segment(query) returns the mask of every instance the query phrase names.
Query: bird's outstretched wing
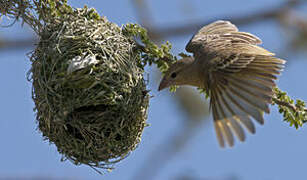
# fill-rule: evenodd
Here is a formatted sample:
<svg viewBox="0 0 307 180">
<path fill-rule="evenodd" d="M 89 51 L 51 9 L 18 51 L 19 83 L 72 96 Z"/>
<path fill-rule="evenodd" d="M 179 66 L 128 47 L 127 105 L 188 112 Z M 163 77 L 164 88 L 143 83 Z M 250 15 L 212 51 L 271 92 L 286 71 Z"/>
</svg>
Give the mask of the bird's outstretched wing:
<svg viewBox="0 0 307 180">
<path fill-rule="evenodd" d="M 206 67 L 203 69 L 209 73 L 209 78 L 206 83 L 210 94 L 210 103 L 213 115 L 216 133 L 220 146 L 224 147 L 226 142 L 232 147 L 234 143 L 233 133 L 237 136 L 240 141 L 245 141 L 245 135 L 241 124 L 251 133 L 255 133 L 255 128 L 251 118 L 262 124 L 264 123 L 263 116 L 263 112 L 269 113 L 268 105 L 271 101 L 275 84 L 276 77 L 284 67 L 284 60 L 273 57 L 274 54 L 258 46 L 262 41 L 252 34 L 244 32 L 239 32 L 236 26 L 227 21 L 217 21 L 202 28 L 190 41 L 186 46 L 186 50 L 193 53 L 196 61 L 205 61 Z"/>
<path fill-rule="evenodd" d="M 186 46 L 187 51 L 195 54 L 216 53 L 220 54 L 227 53 L 228 50 L 233 50 L 238 51 L 235 49 L 242 48 L 243 52 L 248 52 L 251 50 L 261 54 L 273 54 L 255 45 L 263 43 L 258 37 L 246 32 L 239 32 L 237 27 L 228 21 L 222 21 L 220 20 L 203 27 L 194 35 Z M 246 45 L 248 46 L 243 46 L 243 44 Z"/>
<path fill-rule="evenodd" d="M 225 139 L 231 147 L 233 146 L 234 140 L 232 132 L 237 136 L 240 141 L 245 141 L 245 135 L 241 127 L 242 124 L 250 133 L 255 133 L 255 128 L 250 118 L 254 119 L 261 124 L 264 124 L 263 116 L 263 112 L 269 113 L 269 109 L 268 105 L 271 101 L 273 94 L 273 88 L 275 85 L 276 75 L 280 74 L 280 71 L 283 69 L 285 61 L 271 56 L 256 55 L 252 57 L 241 55 L 238 60 L 223 68 L 219 68 L 212 72 L 210 90 L 211 97 L 210 101 L 214 119 L 216 132 L 219 143 L 223 148 Z M 251 61 L 246 66 L 245 59 Z"/>
</svg>

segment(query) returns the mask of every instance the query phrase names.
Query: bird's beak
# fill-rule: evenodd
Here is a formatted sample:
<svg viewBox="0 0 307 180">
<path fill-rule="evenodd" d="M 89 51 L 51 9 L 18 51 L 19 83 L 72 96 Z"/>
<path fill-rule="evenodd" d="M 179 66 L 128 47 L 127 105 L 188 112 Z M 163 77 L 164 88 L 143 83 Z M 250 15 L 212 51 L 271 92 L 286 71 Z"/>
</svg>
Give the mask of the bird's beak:
<svg viewBox="0 0 307 180">
<path fill-rule="evenodd" d="M 163 78 L 161 82 L 160 83 L 158 90 L 159 91 L 160 91 L 170 86 L 170 82 L 164 78 Z"/>
</svg>

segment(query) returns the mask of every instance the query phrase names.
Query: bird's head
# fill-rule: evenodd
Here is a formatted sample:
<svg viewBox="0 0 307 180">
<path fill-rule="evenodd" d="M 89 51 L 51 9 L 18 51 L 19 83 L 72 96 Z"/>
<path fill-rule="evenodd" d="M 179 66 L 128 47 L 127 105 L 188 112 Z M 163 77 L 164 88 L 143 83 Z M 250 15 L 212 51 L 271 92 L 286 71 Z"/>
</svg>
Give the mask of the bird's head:
<svg viewBox="0 0 307 180">
<path fill-rule="evenodd" d="M 194 61 L 195 60 L 191 57 L 186 57 L 180 60 L 179 60 L 170 66 L 160 83 L 159 87 L 159 91 L 174 85 L 183 85 L 188 84 L 187 79 L 188 73 L 187 75 L 187 70 L 190 64 L 191 65 Z"/>
</svg>

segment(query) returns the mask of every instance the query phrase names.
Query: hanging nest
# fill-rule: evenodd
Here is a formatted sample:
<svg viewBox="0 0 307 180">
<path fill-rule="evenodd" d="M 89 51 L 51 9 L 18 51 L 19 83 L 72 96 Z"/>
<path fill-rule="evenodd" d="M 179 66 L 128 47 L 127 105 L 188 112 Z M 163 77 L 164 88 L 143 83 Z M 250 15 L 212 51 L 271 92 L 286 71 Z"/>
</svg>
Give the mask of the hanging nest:
<svg viewBox="0 0 307 180">
<path fill-rule="evenodd" d="M 105 168 L 111 168 L 114 163 L 120 161 L 136 148 L 141 139 L 142 131 L 146 125 L 148 102 L 148 95 L 143 77 L 144 68 L 141 64 L 140 55 L 134 51 L 135 45 L 131 38 L 124 36 L 121 29 L 116 24 L 112 23 L 101 17 L 92 9 L 83 8 L 74 10 L 51 20 L 44 27 L 39 34 L 40 40 L 31 57 L 32 64 L 31 77 L 33 84 L 33 96 L 37 116 L 38 128 L 46 139 L 55 144 L 59 152 L 63 155 L 63 160 L 68 159 L 77 164 L 86 164 L 92 167 Z"/>
</svg>

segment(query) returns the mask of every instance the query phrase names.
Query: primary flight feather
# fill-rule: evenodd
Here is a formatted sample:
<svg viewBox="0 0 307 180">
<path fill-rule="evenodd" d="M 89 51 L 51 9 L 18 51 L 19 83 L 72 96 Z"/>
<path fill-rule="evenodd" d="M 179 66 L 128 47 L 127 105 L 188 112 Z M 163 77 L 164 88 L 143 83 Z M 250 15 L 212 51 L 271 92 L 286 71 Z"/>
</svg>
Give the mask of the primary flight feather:
<svg viewBox="0 0 307 180">
<path fill-rule="evenodd" d="M 234 134 L 241 141 L 245 141 L 245 134 L 242 127 L 244 127 L 251 133 L 255 133 L 255 129 L 252 118 L 262 125 L 264 122 L 263 113 L 269 113 L 268 105 L 272 102 L 273 90 L 277 77 L 283 69 L 285 61 L 273 56 L 276 55 L 258 46 L 262 41 L 256 36 L 246 32 L 239 32 L 237 27 L 228 21 L 222 21 L 220 20 L 203 27 L 195 34 L 186 46 L 187 51 L 193 53 L 193 57 L 187 57 L 182 59 L 171 65 L 160 83 L 159 90 L 166 88 L 173 85 L 189 85 L 198 87 L 204 89 L 210 97 L 210 106 L 213 116 L 215 129 L 218 141 L 221 147 L 225 146 L 226 141 L 230 147 L 234 145 Z"/>
</svg>

